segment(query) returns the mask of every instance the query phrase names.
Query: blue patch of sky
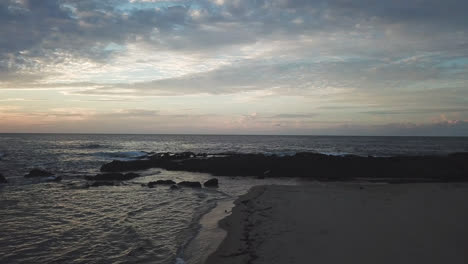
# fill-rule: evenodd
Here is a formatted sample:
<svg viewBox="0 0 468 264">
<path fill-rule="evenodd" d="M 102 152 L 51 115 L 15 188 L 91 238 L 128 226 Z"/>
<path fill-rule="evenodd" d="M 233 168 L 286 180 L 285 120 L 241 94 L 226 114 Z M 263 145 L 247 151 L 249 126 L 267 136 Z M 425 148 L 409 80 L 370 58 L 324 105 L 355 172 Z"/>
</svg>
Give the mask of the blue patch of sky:
<svg viewBox="0 0 468 264">
<path fill-rule="evenodd" d="M 148 9 L 153 9 L 158 8 L 163 9 L 175 6 L 186 5 L 190 5 L 192 1 L 159 1 L 155 2 L 128 2 L 123 4 L 116 7 L 116 9 L 126 12 L 127 11 L 137 10 Z"/>
<path fill-rule="evenodd" d="M 458 57 L 460 58 L 455 58 L 446 60 L 439 64 L 438 63 L 438 67 L 443 68 L 453 68 L 466 67 L 464 66 L 468 65 L 468 57 Z"/>
<path fill-rule="evenodd" d="M 106 51 L 125 51 L 126 49 L 126 47 L 122 45 L 117 44 L 113 42 L 109 43 L 104 49 Z"/>
<path fill-rule="evenodd" d="M 445 60 L 436 65 L 436 68 L 440 69 L 445 74 L 451 75 L 456 74 L 465 73 L 468 67 L 468 57 L 461 57 L 457 58 L 454 58 Z"/>
<path fill-rule="evenodd" d="M 161 71 L 154 67 L 149 66 L 143 68 L 133 69 L 129 69 L 124 73 L 120 74 L 116 77 L 115 73 L 103 73 L 98 75 L 92 76 L 88 79 L 88 81 L 100 84 L 108 84 L 127 83 L 131 83 L 152 81 L 166 78 L 167 77 L 164 72 Z"/>
</svg>

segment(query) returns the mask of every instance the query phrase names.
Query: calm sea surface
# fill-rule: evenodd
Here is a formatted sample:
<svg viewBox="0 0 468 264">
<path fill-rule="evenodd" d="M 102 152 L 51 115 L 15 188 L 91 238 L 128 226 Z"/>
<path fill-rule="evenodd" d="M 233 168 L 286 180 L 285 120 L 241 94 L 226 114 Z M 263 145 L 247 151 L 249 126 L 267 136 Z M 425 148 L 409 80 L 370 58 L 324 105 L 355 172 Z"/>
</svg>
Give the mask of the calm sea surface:
<svg viewBox="0 0 468 264">
<path fill-rule="evenodd" d="M 0 171 L 10 182 L 0 186 L 0 263 L 124 263 L 128 262 L 149 263 L 196 263 L 196 257 L 184 260 L 184 249 L 189 241 L 196 235 L 199 229 L 198 221 L 201 216 L 215 206 L 217 201 L 234 198 L 244 193 L 252 186 L 259 184 L 296 184 L 295 179 L 275 179 L 266 181 L 250 178 L 220 177 L 220 189 L 184 189 L 173 191 L 163 186 L 151 189 L 140 186 L 156 179 L 190 180 L 203 181 L 211 177 L 207 174 L 168 171 L 155 169 L 139 172 L 144 176 L 117 186 L 85 188 L 84 176 L 97 174 L 102 164 L 115 159 L 126 160 L 145 155 L 149 152 L 173 152 L 188 151 L 209 153 L 232 152 L 288 155 L 303 151 L 307 151 L 337 155 L 348 154 L 367 156 L 424 155 L 445 155 L 449 153 L 468 151 L 468 138 L 418 137 L 338 137 L 316 136 L 213 136 L 191 135 L 111 135 L 35 134 L 0 134 Z M 35 166 L 46 169 L 65 178 L 61 183 L 49 183 L 27 179 L 22 176 Z"/>
</svg>

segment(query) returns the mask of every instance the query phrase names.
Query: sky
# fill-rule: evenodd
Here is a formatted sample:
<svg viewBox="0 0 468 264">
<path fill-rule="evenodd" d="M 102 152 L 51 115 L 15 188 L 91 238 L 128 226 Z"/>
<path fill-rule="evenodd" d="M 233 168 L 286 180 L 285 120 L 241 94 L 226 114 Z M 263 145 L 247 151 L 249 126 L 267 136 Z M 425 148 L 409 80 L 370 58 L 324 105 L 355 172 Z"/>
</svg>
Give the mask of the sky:
<svg viewBox="0 0 468 264">
<path fill-rule="evenodd" d="M 394 0 L 390 1 L 352 0 L 173 0 L 0 0 L 0 133 L 30 132 L 79 133 L 265 134 L 336 135 L 399 135 L 468 136 L 468 0 Z"/>
</svg>

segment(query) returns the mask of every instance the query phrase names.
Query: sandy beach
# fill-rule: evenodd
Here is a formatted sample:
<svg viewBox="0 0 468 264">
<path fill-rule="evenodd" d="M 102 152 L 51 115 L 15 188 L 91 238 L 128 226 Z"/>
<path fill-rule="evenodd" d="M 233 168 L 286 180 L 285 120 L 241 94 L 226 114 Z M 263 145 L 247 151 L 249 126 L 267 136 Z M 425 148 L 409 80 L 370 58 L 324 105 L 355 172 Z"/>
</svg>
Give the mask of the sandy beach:
<svg viewBox="0 0 468 264">
<path fill-rule="evenodd" d="M 464 183 L 379 184 L 337 183 L 315 183 L 302 186 L 257 186 L 236 201 L 231 215 L 221 221 L 220 226 L 227 230 L 228 234 L 219 247 L 208 259 L 207 264 L 226 263 L 291 263 L 468 263 L 468 185 Z"/>
</svg>

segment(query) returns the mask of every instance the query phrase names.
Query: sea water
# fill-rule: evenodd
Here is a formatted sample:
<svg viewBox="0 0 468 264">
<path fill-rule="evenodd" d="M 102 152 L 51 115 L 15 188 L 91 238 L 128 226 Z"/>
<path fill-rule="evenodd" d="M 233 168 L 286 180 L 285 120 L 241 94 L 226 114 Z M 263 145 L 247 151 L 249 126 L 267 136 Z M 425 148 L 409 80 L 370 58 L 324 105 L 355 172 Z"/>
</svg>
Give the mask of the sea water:
<svg viewBox="0 0 468 264">
<path fill-rule="evenodd" d="M 0 134 L 0 171 L 10 182 L 0 186 L 0 263 L 190 263 L 195 263 L 207 255 L 203 250 L 213 248 L 206 242 L 219 237 L 210 238 L 210 232 L 202 232 L 202 240 L 193 238 L 200 232 L 202 217 L 219 203 L 225 203 L 246 192 L 250 187 L 260 184 L 296 184 L 295 178 L 262 180 L 248 177 L 219 177 L 220 187 L 216 189 L 203 188 L 199 189 L 183 188 L 179 190 L 171 190 L 166 186 L 151 188 L 143 187 L 150 181 L 161 179 L 204 181 L 213 177 L 208 174 L 151 169 L 138 172 L 143 176 L 133 180 L 124 182 L 119 186 L 109 186 L 86 188 L 84 177 L 97 174 L 101 165 L 114 159 L 128 160 L 140 157 L 152 152 L 171 152 L 192 151 L 198 153 L 213 153 L 230 152 L 287 155 L 305 151 L 338 155 L 351 154 L 365 156 L 426 155 L 445 155 L 450 153 L 468 151 L 468 138 L 390 137 L 245 136 L 159 135 L 100 135 L 68 134 Z M 22 177 L 31 169 L 37 167 L 45 169 L 63 177 L 61 183 L 49 183 Z M 222 217 L 219 211 L 216 217 Z"/>
</svg>

